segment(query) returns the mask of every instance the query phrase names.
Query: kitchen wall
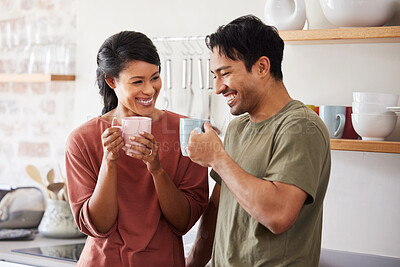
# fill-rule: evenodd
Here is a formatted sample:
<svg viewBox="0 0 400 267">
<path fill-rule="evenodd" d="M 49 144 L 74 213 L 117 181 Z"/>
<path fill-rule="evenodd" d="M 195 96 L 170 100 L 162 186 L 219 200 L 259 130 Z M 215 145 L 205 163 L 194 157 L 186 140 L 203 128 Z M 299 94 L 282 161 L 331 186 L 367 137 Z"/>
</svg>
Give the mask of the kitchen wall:
<svg viewBox="0 0 400 267">
<path fill-rule="evenodd" d="M 204 36 L 214 31 L 219 25 L 224 24 L 241 15 L 254 14 L 262 18 L 265 0 L 242 1 L 238 0 L 198 1 L 173 0 L 167 1 L 131 1 L 117 0 L 112 2 L 104 0 L 76 0 L 77 10 L 77 79 L 74 83 L 75 88 L 65 90 L 55 98 L 57 108 L 61 103 L 60 99 L 73 97 L 73 105 L 65 107 L 58 132 L 65 132 L 56 138 L 49 134 L 37 137 L 33 130 L 37 126 L 24 128 L 21 136 L 28 135 L 30 139 L 39 142 L 57 142 L 58 149 L 54 149 L 46 164 L 37 156 L 28 157 L 43 166 L 43 173 L 53 160 L 59 160 L 65 136 L 73 128 L 93 117 L 100 114 L 102 106 L 95 83 L 96 53 L 104 39 L 117 32 L 127 29 L 141 31 L 152 37 Z M 400 214 L 397 207 L 400 202 L 400 155 L 373 153 L 332 151 L 332 175 L 325 202 L 323 238 L 323 247 L 332 249 L 391 256 L 400 258 L 400 227 Z M 322 105 L 351 105 L 351 92 L 356 90 L 400 93 L 400 44 L 352 44 L 286 45 L 283 66 L 285 83 L 291 95 L 307 104 Z M 22 183 L 30 183 L 28 177 L 20 170 L 11 173 L 10 169 L 22 167 L 27 160 L 26 156 L 18 154 L 17 144 L 20 138 L 10 137 L 0 148 L 2 159 L 1 163 L 9 172 L 5 178 L 0 172 L 2 181 L 7 181 L 11 178 Z M 173 111 L 187 113 L 183 106 L 184 101 L 181 95 L 181 62 L 184 57 L 181 44 L 175 43 L 172 57 L 173 69 L 172 89 Z M 224 131 L 231 117 L 223 97 L 212 95 L 212 109 L 211 120 Z M 195 110 L 191 115 L 198 117 L 207 117 L 206 101 L 208 95 L 198 89 L 196 75 L 193 82 L 196 95 Z M 33 100 L 33 85 L 29 85 L 26 96 L 32 96 L 23 102 L 26 97 L 20 97 L 17 107 L 27 106 Z M 1 97 L 9 101 L 12 95 L 19 95 L 8 85 L 2 90 Z M 57 84 L 50 84 L 43 95 L 37 97 L 36 109 L 40 109 L 40 101 L 51 96 L 51 88 Z M 2 114 L 2 122 L 11 120 L 9 117 L 16 112 L 9 109 Z M 18 127 L 1 127 L 3 136 L 14 136 L 5 132 L 12 128 L 15 135 Z M 165 48 L 163 43 L 155 42 L 165 60 Z M 399 124 L 397 130 L 390 138 L 399 141 Z M 207 50 L 203 54 L 192 57 L 207 60 Z M 163 108 L 163 94 L 159 95 L 158 107 Z M 400 15 L 396 15 L 391 25 L 398 25 Z M 37 116 L 21 112 L 32 119 L 36 120 Z M 318 23 L 313 20 L 313 27 L 318 27 Z M 314 6 L 311 13 L 319 12 Z M 8 160 L 10 152 L 14 160 Z M 2 4 L 11 2 L 0 0 Z"/>
<path fill-rule="evenodd" d="M 56 173 L 56 179 L 59 175 L 58 163 L 63 168 L 65 141 L 67 135 L 73 126 L 74 102 L 73 103 L 75 86 L 74 82 L 34 83 L 7 82 L 0 85 L 0 184 L 19 186 L 38 185 L 25 174 L 25 166 L 29 164 L 36 165 L 43 176 L 53 167 Z M 45 59 L 45 50 L 51 44 L 73 45 L 76 41 L 76 28 L 77 0 L 48 1 L 42 0 L 0 0 L 0 33 L 0 73 L 26 73 L 31 65 L 29 63 L 33 51 L 41 51 L 37 58 Z M 35 72 L 40 71 L 31 69 Z"/>
</svg>

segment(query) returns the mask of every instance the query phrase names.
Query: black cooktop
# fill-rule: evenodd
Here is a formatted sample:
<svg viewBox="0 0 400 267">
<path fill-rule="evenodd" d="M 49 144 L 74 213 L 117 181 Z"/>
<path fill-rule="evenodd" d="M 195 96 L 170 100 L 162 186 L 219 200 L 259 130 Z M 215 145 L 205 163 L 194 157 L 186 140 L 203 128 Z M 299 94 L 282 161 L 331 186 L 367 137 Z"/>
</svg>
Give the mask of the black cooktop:
<svg viewBox="0 0 400 267">
<path fill-rule="evenodd" d="M 38 247 L 19 249 L 15 249 L 11 251 L 21 253 L 38 256 L 46 257 L 55 259 L 64 260 L 75 262 L 77 262 L 83 249 L 85 243 L 78 243 L 74 244 L 64 245 L 48 246 Z"/>
</svg>

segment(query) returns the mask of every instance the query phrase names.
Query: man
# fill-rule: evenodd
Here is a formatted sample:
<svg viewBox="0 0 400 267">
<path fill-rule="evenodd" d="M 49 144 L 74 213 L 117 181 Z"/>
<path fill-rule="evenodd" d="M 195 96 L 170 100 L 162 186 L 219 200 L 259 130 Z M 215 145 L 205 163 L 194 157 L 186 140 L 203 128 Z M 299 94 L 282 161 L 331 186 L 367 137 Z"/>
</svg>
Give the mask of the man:
<svg viewBox="0 0 400 267">
<path fill-rule="evenodd" d="M 322 216 L 323 201 L 328 183 L 330 171 L 330 149 L 329 134 L 324 124 L 314 112 L 299 101 L 291 99 L 283 83 L 281 67 L 284 45 L 275 28 L 265 25 L 255 16 L 245 16 L 234 20 L 227 25 L 219 27 L 217 31 L 206 38 L 207 45 L 211 51 L 211 69 L 215 76 L 216 93 L 225 96 L 232 115 L 242 115 L 230 121 L 223 144 L 208 123 L 205 124 L 205 133 L 192 132 L 188 148 L 188 156 L 199 165 L 212 167 L 211 175 L 217 182 L 210 198 L 208 207 L 201 219 L 196 240 L 187 261 L 187 266 L 204 266 L 209 260 L 212 253 L 211 266 L 318 266 L 321 246 Z"/>
</svg>

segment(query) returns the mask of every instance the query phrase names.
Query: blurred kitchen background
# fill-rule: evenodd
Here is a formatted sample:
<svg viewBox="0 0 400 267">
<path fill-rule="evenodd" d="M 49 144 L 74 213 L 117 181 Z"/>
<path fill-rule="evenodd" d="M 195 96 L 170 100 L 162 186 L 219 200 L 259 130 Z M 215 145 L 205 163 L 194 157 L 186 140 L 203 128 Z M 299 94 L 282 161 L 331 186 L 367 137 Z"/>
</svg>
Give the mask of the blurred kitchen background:
<svg viewBox="0 0 400 267">
<path fill-rule="evenodd" d="M 219 25 L 225 24 L 241 15 L 253 14 L 263 19 L 265 0 L 206 0 L 198 1 L 172 0 L 168 1 L 86 0 L 0 0 L 0 73 L 22 73 L 50 71 L 54 74 L 76 74 L 75 81 L 33 82 L 0 82 L 0 184 L 16 186 L 39 186 L 25 173 L 25 167 L 30 164 L 35 165 L 43 177 L 52 167 L 56 173 L 56 178 L 65 173 L 64 154 L 65 140 L 72 129 L 101 113 L 102 104 L 95 83 L 96 55 L 99 47 L 108 36 L 123 30 L 140 31 L 153 38 L 162 58 L 164 88 L 161 92 L 156 106 L 166 108 L 176 112 L 200 118 L 209 118 L 223 133 L 232 117 L 223 97 L 212 94 L 210 114 L 206 64 L 209 53 L 204 44 L 203 38 L 217 29 Z M 325 203 L 323 237 L 323 247 L 333 249 L 400 258 L 400 214 L 398 206 L 400 202 L 400 154 L 392 154 L 368 152 L 332 151 L 332 172 Z M 336 105 L 351 106 L 353 91 L 382 92 L 400 94 L 400 45 L 398 37 L 394 43 L 360 43 L 286 44 L 283 63 L 284 81 L 292 97 L 310 105 Z M 325 20 L 317 0 L 306 0 L 308 27 L 312 29 L 336 27 Z M 193 106 L 189 112 L 188 100 L 183 98 L 182 63 L 184 59 L 193 61 Z M 396 13 L 385 25 L 400 25 L 400 13 L 398 7 Z M 388 140 L 400 141 L 399 120 L 395 130 Z M 168 58 L 171 64 L 169 86 L 164 75 Z M 194 236 L 195 228 L 190 234 Z"/>
</svg>

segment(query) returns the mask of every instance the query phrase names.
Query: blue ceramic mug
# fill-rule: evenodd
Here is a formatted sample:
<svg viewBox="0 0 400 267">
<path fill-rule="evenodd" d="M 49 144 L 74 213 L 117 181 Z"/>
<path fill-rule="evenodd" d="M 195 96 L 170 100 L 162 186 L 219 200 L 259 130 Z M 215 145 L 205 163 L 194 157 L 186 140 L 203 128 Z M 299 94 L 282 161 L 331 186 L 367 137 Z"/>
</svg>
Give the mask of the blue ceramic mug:
<svg viewBox="0 0 400 267">
<path fill-rule="evenodd" d="M 183 156 L 188 156 L 186 149 L 189 141 L 190 133 L 195 129 L 200 133 L 205 130 L 204 129 L 204 124 L 207 120 L 198 119 L 194 118 L 180 118 L 180 125 L 179 129 L 180 141 L 180 145 L 181 151 Z"/>
<path fill-rule="evenodd" d="M 334 139 L 339 139 L 341 138 L 343 133 L 346 120 L 346 107 L 344 106 L 330 106 L 324 105 L 326 106 L 320 106 L 319 109 L 319 115 L 320 117 L 323 121 L 328 129 L 331 138 Z"/>
</svg>

